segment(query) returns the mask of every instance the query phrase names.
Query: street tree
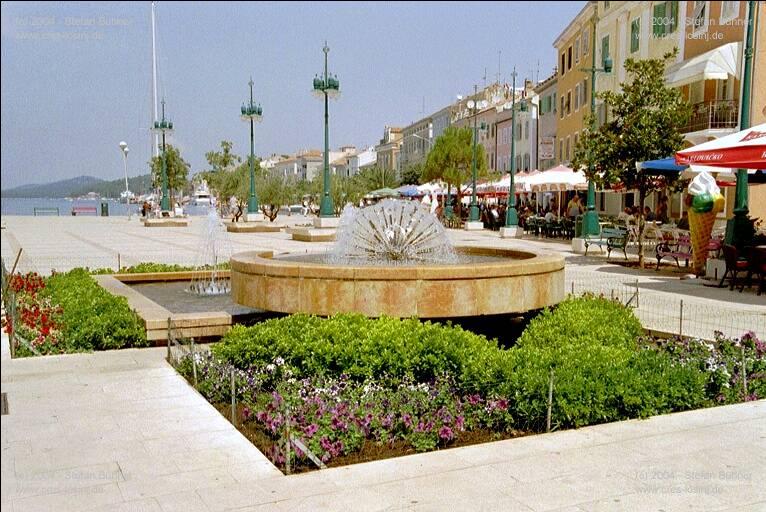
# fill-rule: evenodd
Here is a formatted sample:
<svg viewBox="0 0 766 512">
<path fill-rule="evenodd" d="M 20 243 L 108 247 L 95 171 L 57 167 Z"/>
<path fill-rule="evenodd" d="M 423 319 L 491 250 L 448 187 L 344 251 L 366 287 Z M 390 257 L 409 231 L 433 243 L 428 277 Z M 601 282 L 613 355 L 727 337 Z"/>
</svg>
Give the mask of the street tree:
<svg viewBox="0 0 766 512">
<path fill-rule="evenodd" d="M 175 203 L 175 192 L 179 191 L 183 192 L 188 183 L 189 164 L 182 158 L 180 152 L 174 145 L 167 144 L 165 153 L 167 160 L 167 168 L 168 186 L 171 205 Z M 154 188 L 158 188 L 162 186 L 162 154 L 152 158 L 149 163 L 152 171 L 152 181 Z"/>
<path fill-rule="evenodd" d="M 229 169 L 242 161 L 242 158 L 232 152 L 233 143 L 229 141 L 224 140 L 220 142 L 221 151 L 210 151 L 205 154 L 205 157 L 209 165 L 212 172 L 219 172 Z"/>
<path fill-rule="evenodd" d="M 242 217 L 246 210 L 249 193 L 249 165 L 246 163 L 242 163 L 229 172 L 214 172 L 210 171 L 203 174 L 206 181 L 216 196 L 220 198 L 221 202 L 219 206 L 223 211 L 227 205 L 234 222 L 239 221 Z M 259 162 L 256 160 L 256 171 L 260 169 Z"/>
<path fill-rule="evenodd" d="M 401 181 L 400 179 L 402 185 L 419 185 L 422 183 L 421 178 L 423 171 L 423 167 L 424 167 L 422 163 L 416 163 L 407 166 L 401 173 Z"/>
<path fill-rule="evenodd" d="M 667 64 L 676 54 L 677 50 L 666 54 L 660 59 L 635 60 L 630 58 L 625 61 L 626 81 L 620 84 L 621 92 L 606 91 L 597 94 L 603 101 L 609 113 L 609 119 L 594 131 L 584 131 L 575 148 L 573 167 L 583 169 L 587 178 L 602 188 L 617 184 L 639 192 L 638 244 L 639 264 L 643 268 L 644 212 L 645 200 L 650 194 L 678 187 L 678 175 L 673 176 L 636 168 L 636 162 L 667 158 L 683 147 L 683 127 L 690 117 L 690 108 L 678 89 L 668 87 L 665 82 L 665 69 Z M 587 122 L 595 127 L 596 119 L 592 113 Z"/>
<path fill-rule="evenodd" d="M 373 166 L 362 169 L 354 177 L 355 180 L 363 190 L 364 193 L 383 188 L 394 188 L 399 186 L 399 182 L 396 173 L 393 169 L 388 169 L 377 166 Z"/>
<path fill-rule="evenodd" d="M 462 192 L 461 185 L 472 179 L 472 167 L 473 151 L 472 140 L 473 130 L 469 127 L 449 127 L 436 140 L 427 158 L 422 175 L 422 181 L 427 182 L 434 180 L 440 180 L 448 183 L 448 194 L 452 187 L 457 188 L 458 208 L 462 211 Z M 485 155 L 482 145 L 478 144 L 476 152 L 477 177 L 487 176 L 487 167 Z"/>
<path fill-rule="evenodd" d="M 257 175 L 256 180 L 260 208 L 264 215 L 272 222 L 275 220 L 282 206 L 289 205 L 291 199 L 293 196 L 291 189 L 295 187 L 291 179 L 279 175 L 266 172 L 262 172 Z"/>
</svg>

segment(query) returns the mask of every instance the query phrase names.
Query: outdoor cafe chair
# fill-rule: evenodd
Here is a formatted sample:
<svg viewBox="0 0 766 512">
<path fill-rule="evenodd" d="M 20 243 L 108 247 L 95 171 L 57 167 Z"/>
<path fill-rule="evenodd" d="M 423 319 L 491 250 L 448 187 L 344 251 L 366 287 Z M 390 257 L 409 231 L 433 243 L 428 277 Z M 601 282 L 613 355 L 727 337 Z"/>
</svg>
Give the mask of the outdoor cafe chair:
<svg viewBox="0 0 766 512">
<path fill-rule="evenodd" d="M 725 280 L 729 275 L 730 283 L 730 290 L 734 289 L 737 283 L 738 273 L 748 271 L 748 262 L 745 258 L 740 258 L 739 253 L 736 247 L 731 245 L 723 245 L 723 251 L 726 269 L 719 284 L 719 288 L 723 286 Z"/>
</svg>

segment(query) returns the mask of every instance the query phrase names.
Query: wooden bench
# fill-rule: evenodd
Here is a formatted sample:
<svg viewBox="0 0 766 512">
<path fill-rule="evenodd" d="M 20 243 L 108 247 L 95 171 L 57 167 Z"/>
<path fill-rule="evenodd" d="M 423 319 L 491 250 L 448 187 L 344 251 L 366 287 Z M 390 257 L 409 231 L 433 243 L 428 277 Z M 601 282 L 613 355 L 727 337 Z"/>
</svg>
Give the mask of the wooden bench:
<svg viewBox="0 0 766 512">
<path fill-rule="evenodd" d="M 589 245 L 597 245 L 603 253 L 603 247 L 606 246 L 608 253 L 608 260 L 611 254 L 611 251 L 617 249 L 623 251 L 626 261 L 627 259 L 626 249 L 628 238 L 628 231 L 617 228 L 603 228 L 600 235 L 597 238 L 587 234 L 584 238 L 584 244 L 586 249 L 585 254 L 587 256 Z"/>
<path fill-rule="evenodd" d="M 60 212 L 58 207 L 35 207 L 34 206 L 33 211 L 34 216 L 38 216 L 38 214 L 51 214 L 60 215 Z"/>
<path fill-rule="evenodd" d="M 97 208 L 94 206 L 75 206 L 72 208 L 71 215 L 75 216 L 79 214 L 83 214 L 88 213 L 97 214 Z"/>
<path fill-rule="evenodd" d="M 656 248 L 657 267 L 656 270 L 659 270 L 661 260 L 666 257 L 670 257 L 674 259 L 678 267 L 680 268 L 679 260 L 685 260 L 687 268 L 692 255 L 692 246 L 689 236 L 681 235 L 677 239 L 665 240 L 659 243 Z"/>
</svg>

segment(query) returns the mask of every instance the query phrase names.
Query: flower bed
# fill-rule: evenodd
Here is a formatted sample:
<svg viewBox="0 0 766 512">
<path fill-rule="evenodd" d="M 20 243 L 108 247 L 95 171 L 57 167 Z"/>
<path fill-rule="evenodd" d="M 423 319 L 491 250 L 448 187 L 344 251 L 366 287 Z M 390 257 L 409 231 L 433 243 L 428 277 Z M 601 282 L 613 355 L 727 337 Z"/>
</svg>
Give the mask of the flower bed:
<svg viewBox="0 0 766 512">
<path fill-rule="evenodd" d="M 3 326 L 8 334 L 13 333 L 27 341 L 34 351 L 17 339 L 14 347 L 16 356 L 28 356 L 37 353 L 43 355 L 142 346 L 147 344 L 145 332 L 141 321 L 128 305 L 126 299 L 109 294 L 83 269 L 76 269 L 66 273 L 55 273 L 46 279 L 33 272 L 25 275 L 14 274 L 8 284 L 16 303 L 15 318 L 4 317 Z"/>
<path fill-rule="evenodd" d="M 233 329 L 209 354 L 196 356 L 198 390 L 221 411 L 230 410 L 232 373 L 235 381 L 235 399 L 239 406 L 236 421 L 240 430 L 277 464 L 303 468 L 314 467 L 304 447 L 328 465 L 397 455 L 544 431 L 549 411 L 552 429 L 568 428 L 753 399 L 766 395 L 764 344 L 749 333 L 740 340 L 719 339 L 712 349 L 702 347 L 703 342 L 641 338 L 640 326 L 630 310 L 608 300 L 590 297 L 565 301 L 555 311 L 543 313 L 532 321 L 516 346 L 504 351 L 495 342 L 457 327 L 388 318 L 370 319 L 355 315 L 340 315 L 327 319 L 297 315 Z M 192 357 L 182 358 L 178 371 L 193 381 Z M 286 452 L 288 432 L 297 442 Z M 555 385 L 551 402 L 547 401 L 550 383 Z M 742 387 L 743 366 L 749 383 Z M 595 319 L 600 323 L 598 329 L 588 329 Z"/>
</svg>

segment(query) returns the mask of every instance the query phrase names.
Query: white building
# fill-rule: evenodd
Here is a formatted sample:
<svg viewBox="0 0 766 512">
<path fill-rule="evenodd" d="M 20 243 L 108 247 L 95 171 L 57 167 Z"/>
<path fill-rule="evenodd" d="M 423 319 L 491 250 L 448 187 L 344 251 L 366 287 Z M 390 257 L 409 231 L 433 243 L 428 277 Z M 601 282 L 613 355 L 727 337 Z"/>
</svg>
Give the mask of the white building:
<svg viewBox="0 0 766 512">
<path fill-rule="evenodd" d="M 377 153 L 373 145 L 369 147 L 357 152 L 349 158 L 348 172 L 347 176 L 353 176 L 359 173 L 362 169 L 375 166 L 377 162 Z"/>
</svg>

